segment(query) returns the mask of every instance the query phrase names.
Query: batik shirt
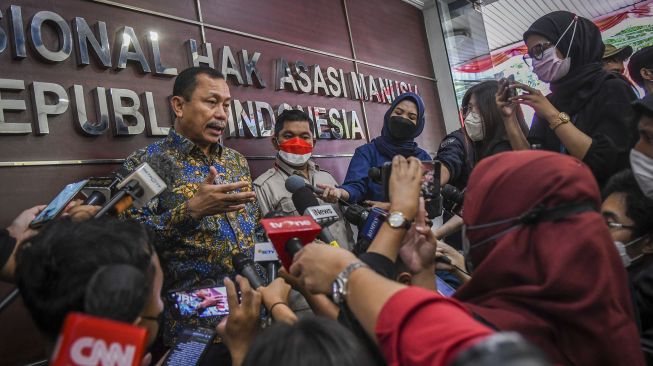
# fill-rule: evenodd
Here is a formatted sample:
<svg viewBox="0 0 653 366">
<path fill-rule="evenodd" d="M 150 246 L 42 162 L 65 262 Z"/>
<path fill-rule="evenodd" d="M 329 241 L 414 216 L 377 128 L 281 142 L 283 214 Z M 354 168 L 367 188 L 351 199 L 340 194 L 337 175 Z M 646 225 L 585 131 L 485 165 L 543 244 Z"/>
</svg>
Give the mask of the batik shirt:
<svg viewBox="0 0 653 366">
<path fill-rule="evenodd" d="M 169 188 L 141 209 L 132 208 L 126 215 L 144 223 L 158 235 L 155 245 L 164 273 L 164 283 L 162 295 L 165 301 L 164 341 L 169 346 L 184 325 L 214 328 L 220 317 L 179 317 L 172 308 L 173 303 L 168 295 L 170 291 L 213 286 L 222 281 L 223 277 L 235 275 L 231 259 L 232 253 L 240 251 L 252 258 L 255 232 L 260 218 L 259 206 L 255 203 L 248 203 L 243 210 L 196 219 L 189 215 L 188 200 L 192 198 L 208 175 L 210 166 L 214 166 L 218 173 L 215 183 L 232 183 L 242 181 L 250 184 L 240 192 L 251 191 L 252 180 L 247 162 L 243 155 L 229 148 L 219 145 L 212 146 L 208 157 L 191 141 L 171 129 L 167 137 L 133 153 L 123 165 L 131 171 L 144 161 L 166 169 L 158 169 Z"/>
</svg>

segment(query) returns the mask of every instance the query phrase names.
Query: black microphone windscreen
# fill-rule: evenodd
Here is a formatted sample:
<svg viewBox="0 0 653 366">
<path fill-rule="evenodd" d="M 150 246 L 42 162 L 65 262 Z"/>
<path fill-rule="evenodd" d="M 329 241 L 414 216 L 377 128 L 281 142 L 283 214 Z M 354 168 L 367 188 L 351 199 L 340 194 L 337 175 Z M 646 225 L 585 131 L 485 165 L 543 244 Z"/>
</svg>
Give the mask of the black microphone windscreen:
<svg viewBox="0 0 653 366">
<path fill-rule="evenodd" d="M 368 171 L 368 178 L 375 182 L 381 182 L 382 178 L 381 173 L 381 169 L 380 169 L 377 167 L 370 167 Z"/>
<path fill-rule="evenodd" d="M 285 217 L 286 215 L 284 212 L 275 210 L 271 210 L 273 211 L 269 211 L 266 215 L 265 213 L 264 218 L 272 218 Z"/>
<path fill-rule="evenodd" d="M 285 187 L 290 193 L 294 193 L 300 189 L 306 187 L 306 183 L 303 178 L 300 177 L 296 175 L 291 175 L 286 179 L 285 183 Z"/>
<path fill-rule="evenodd" d="M 167 186 L 167 189 L 171 189 L 174 185 L 176 173 L 179 170 L 169 155 L 161 154 L 153 154 L 144 158 L 143 161 L 149 164 L 152 169 L 157 173 Z"/>
<path fill-rule="evenodd" d="M 232 256 L 232 262 L 234 267 L 238 273 L 247 278 L 251 286 L 255 289 L 264 285 L 263 281 L 258 274 L 254 269 L 254 262 L 248 257 L 241 253 L 237 253 Z"/>
<path fill-rule="evenodd" d="M 295 207 L 300 214 L 304 214 L 307 208 L 321 205 L 320 204 L 312 191 L 308 187 L 303 187 L 292 194 L 292 200 Z"/>
</svg>

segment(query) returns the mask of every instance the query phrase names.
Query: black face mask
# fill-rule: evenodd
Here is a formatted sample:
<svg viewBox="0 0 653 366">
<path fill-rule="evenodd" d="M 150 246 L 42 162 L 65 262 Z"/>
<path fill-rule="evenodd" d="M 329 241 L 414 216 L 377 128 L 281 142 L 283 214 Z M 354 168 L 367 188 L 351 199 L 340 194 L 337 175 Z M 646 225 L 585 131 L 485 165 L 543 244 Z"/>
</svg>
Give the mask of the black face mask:
<svg viewBox="0 0 653 366">
<path fill-rule="evenodd" d="M 400 116 L 393 116 L 389 118 L 388 128 L 391 136 L 398 140 L 407 140 L 412 138 L 417 128 L 416 124 L 409 120 Z"/>
</svg>

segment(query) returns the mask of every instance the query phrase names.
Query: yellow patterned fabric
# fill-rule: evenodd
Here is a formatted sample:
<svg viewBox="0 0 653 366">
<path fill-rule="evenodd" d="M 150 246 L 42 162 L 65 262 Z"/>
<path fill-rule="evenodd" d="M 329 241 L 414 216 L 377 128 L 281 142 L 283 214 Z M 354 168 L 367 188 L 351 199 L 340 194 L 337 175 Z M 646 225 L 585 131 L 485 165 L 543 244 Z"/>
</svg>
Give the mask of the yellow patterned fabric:
<svg viewBox="0 0 653 366">
<path fill-rule="evenodd" d="M 164 192 L 141 209 L 131 209 L 124 216 L 143 222 L 157 234 L 156 250 L 160 258 L 164 274 L 163 296 L 166 304 L 164 334 L 164 341 L 168 345 L 175 341 L 177 332 L 185 325 L 213 328 L 221 320 L 217 317 L 193 317 L 181 319 L 171 311 L 172 304 L 168 296 L 169 291 L 212 286 L 221 282 L 223 277 L 235 275 L 231 260 L 232 253 L 241 252 L 252 258 L 255 233 L 259 229 L 260 211 L 256 202 L 247 204 L 245 210 L 205 217 L 200 220 L 193 219 L 188 212 L 187 202 L 195 193 L 208 174 L 210 166 L 214 166 L 218 172 L 217 183 L 249 182 L 249 186 L 241 191 L 250 191 L 252 181 L 247 161 L 243 155 L 227 147 L 215 145 L 208 157 L 191 141 L 171 129 L 167 137 L 133 153 L 123 165 L 131 171 L 143 162 L 148 162 L 161 174 L 168 187 Z M 156 168 L 158 160 L 160 166 L 167 166 L 165 174 Z"/>
</svg>

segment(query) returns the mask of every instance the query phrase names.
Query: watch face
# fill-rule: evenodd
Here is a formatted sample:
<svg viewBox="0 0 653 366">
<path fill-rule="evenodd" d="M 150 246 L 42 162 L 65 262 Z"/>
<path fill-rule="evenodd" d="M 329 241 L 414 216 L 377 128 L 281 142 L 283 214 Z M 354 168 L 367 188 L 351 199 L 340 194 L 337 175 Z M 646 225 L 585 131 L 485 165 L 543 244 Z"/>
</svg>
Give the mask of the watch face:
<svg viewBox="0 0 653 366">
<path fill-rule="evenodd" d="M 388 222 L 390 226 L 396 228 L 401 227 L 405 220 L 402 214 L 398 213 L 393 213 L 388 217 Z"/>
</svg>

